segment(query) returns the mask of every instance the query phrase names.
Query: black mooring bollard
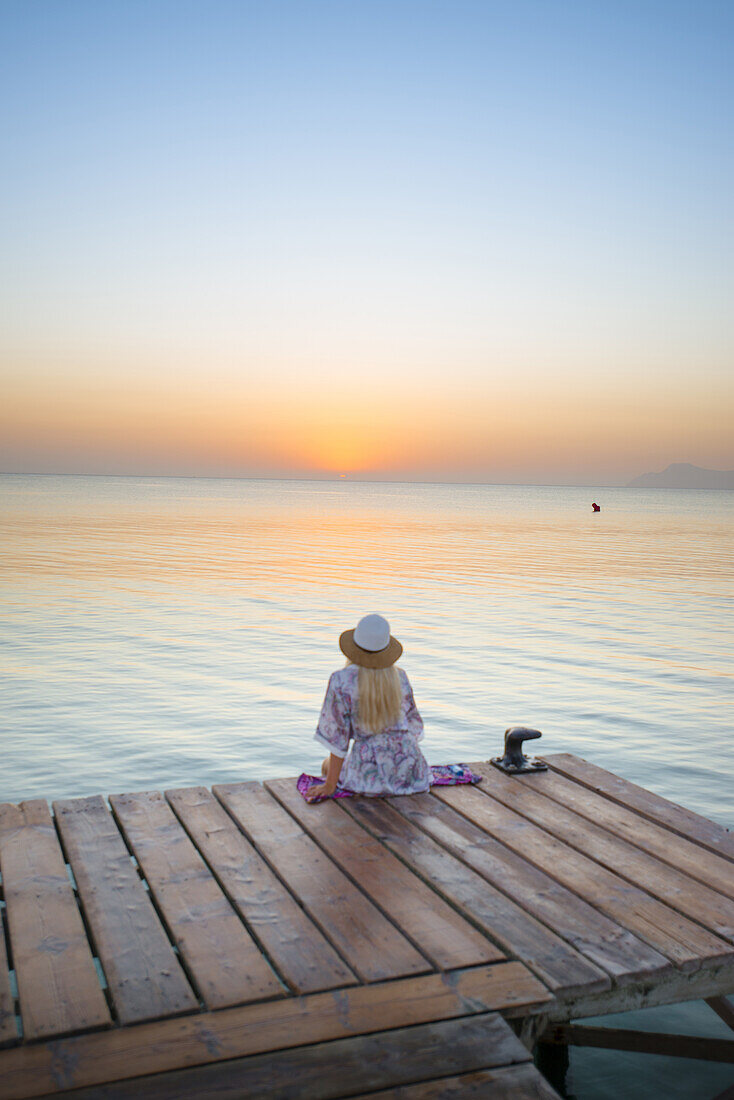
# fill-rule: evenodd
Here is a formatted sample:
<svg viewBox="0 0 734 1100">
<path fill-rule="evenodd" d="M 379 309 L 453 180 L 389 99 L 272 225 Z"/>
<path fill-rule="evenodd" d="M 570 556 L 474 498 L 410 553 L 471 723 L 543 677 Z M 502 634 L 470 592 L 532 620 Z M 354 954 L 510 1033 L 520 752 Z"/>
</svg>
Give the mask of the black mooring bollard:
<svg viewBox="0 0 734 1100">
<path fill-rule="evenodd" d="M 509 774 L 517 774 L 547 770 L 547 764 L 541 759 L 524 755 L 522 751 L 522 743 L 527 740 L 536 739 L 542 736 L 541 731 L 525 727 L 509 727 L 505 733 L 505 752 L 503 757 L 492 758 L 490 762 L 499 769 Z"/>
</svg>

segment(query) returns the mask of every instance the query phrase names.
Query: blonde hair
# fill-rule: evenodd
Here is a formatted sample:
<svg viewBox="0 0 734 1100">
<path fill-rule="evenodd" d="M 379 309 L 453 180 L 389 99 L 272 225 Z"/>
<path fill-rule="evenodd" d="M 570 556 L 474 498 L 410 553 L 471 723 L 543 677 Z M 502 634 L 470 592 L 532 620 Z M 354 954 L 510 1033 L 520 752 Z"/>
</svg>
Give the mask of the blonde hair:
<svg viewBox="0 0 734 1100">
<path fill-rule="evenodd" d="M 369 669 L 359 665 L 358 682 L 357 715 L 359 724 L 367 733 L 376 734 L 395 724 L 400 717 L 402 700 L 402 688 L 399 671 L 396 664 L 384 669 Z"/>
</svg>

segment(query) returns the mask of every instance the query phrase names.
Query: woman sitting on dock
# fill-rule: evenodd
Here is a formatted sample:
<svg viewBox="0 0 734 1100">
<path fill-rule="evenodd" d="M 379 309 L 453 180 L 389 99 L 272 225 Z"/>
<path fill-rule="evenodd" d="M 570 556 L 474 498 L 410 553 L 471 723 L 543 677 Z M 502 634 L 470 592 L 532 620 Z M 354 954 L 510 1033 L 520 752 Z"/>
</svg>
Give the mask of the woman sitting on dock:
<svg viewBox="0 0 734 1100">
<path fill-rule="evenodd" d="M 307 797 L 309 801 L 333 795 L 339 786 L 359 794 L 372 795 L 408 794 L 428 791 L 432 781 L 432 772 L 417 744 L 423 738 L 423 722 L 416 707 L 408 677 L 395 663 L 403 652 L 401 643 L 390 634 L 389 624 L 382 616 L 371 614 L 361 619 L 356 628 L 342 632 L 338 644 L 348 659 L 347 666 L 333 673 L 330 678 L 315 737 L 331 753 L 322 765 L 325 782 L 308 790 Z"/>
</svg>

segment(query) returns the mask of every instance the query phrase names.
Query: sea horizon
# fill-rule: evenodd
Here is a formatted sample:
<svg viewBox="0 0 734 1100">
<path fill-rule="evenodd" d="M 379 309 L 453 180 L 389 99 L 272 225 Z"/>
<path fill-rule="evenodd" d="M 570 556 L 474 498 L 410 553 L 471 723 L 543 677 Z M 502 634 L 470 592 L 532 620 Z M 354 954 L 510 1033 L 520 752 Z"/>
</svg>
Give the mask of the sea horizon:
<svg viewBox="0 0 734 1100">
<path fill-rule="evenodd" d="M 156 473 L 131 473 L 56 471 L 25 471 L 0 471 L 0 477 L 56 477 L 125 478 L 147 480 L 204 480 L 281 482 L 281 481 L 369 484 L 482 486 L 502 488 L 507 487 L 587 489 L 631 489 L 635 491 L 734 492 L 730 487 L 697 487 L 657 486 L 649 488 L 618 482 L 575 482 L 501 481 L 401 478 L 384 478 L 364 477 L 355 474 L 315 476 L 291 475 Z"/>
</svg>

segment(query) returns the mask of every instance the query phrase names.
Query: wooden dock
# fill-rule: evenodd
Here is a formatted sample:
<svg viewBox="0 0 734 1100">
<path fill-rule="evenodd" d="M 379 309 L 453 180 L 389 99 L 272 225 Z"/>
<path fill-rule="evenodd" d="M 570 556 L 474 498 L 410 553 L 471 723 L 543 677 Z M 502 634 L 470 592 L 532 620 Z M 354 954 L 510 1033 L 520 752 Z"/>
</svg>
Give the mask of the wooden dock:
<svg viewBox="0 0 734 1100">
<path fill-rule="evenodd" d="M 292 779 L 111 796 L 58 801 L 51 814 L 45 801 L 0 805 L 0 862 L 4 935 L 0 937 L 0 1092 L 2 1100 L 63 1094 L 69 1097 L 295 1097 L 299 1100 L 358 1097 L 427 1100 L 457 1096 L 547 1100 L 557 1095 L 532 1064 L 535 1042 L 595 1042 L 572 1020 L 653 1005 L 705 998 L 734 1028 L 734 1010 L 725 996 L 734 992 L 734 833 L 569 754 L 548 756 L 549 772 L 509 777 L 487 764 L 470 765 L 484 777 L 480 786 L 434 787 L 431 794 L 389 799 L 357 798 L 306 805 Z M 734 1061 L 734 1040 L 717 1040 L 719 1060 Z"/>
</svg>

